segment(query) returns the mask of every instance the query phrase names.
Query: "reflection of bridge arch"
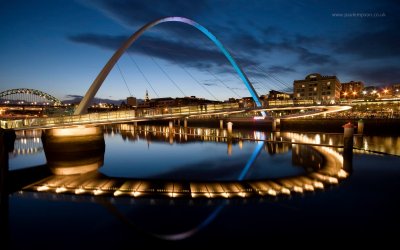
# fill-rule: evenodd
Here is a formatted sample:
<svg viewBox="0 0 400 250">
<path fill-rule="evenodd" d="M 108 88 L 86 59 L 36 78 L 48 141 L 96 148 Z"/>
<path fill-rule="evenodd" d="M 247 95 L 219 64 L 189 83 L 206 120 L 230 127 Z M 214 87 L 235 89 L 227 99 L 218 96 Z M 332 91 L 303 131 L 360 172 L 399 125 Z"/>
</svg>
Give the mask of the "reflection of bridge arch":
<svg viewBox="0 0 400 250">
<path fill-rule="evenodd" d="M 45 191 L 50 192 L 54 192 L 59 194 L 68 193 L 83 197 L 87 196 L 108 196 L 113 197 L 113 202 L 107 203 L 102 199 L 100 204 L 106 204 L 106 208 L 114 215 L 129 226 L 136 230 L 159 239 L 173 241 L 186 239 L 197 233 L 207 226 L 215 219 L 225 206 L 225 203 L 218 206 L 206 217 L 194 226 L 179 232 L 173 233 L 160 233 L 148 232 L 133 223 L 113 205 L 116 197 L 122 196 L 139 197 L 170 197 L 171 200 L 177 197 L 195 198 L 202 197 L 207 199 L 212 198 L 230 198 L 276 196 L 286 196 L 295 193 L 312 192 L 318 189 L 323 189 L 327 186 L 338 184 L 341 179 L 348 177 L 349 173 L 345 170 L 341 156 L 338 152 L 326 147 L 318 147 L 312 146 L 311 148 L 317 153 L 322 155 L 325 159 L 325 164 L 320 168 L 310 172 L 296 176 L 286 177 L 274 179 L 256 180 L 245 180 L 221 182 L 215 181 L 206 182 L 172 181 L 156 181 L 153 183 L 148 180 L 138 180 L 122 178 L 112 178 L 98 172 L 90 172 L 82 175 L 54 176 L 46 178 L 24 188 L 24 190 L 40 192 Z M 303 135 L 290 134 L 293 143 L 297 142 L 309 144 L 314 140 Z M 257 147 L 254 152 L 257 156 Z"/>
<path fill-rule="evenodd" d="M 240 177 L 238 181 L 205 181 L 201 182 L 195 181 L 168 181 L 159 180 L 155 181 L 125 178 L 112 177 L 96 172 L 89 172 L 85 174 L 73 175 L 55 175 L 37 182 L 24 188 L 25 190 L 38 191 L 44 191 L 60 193 L 70 193 L 78 195 L 82 194 L 141 197 L 188 197 L 195 198 L 199 197 L 208 198 L 226 198 L 237 197 L 260 196 L 269 195 L 273 196 L 280 195 L 288 195 L 292 193 L 301 193 L 318 189 L 323 189 L 325 185 L 337 184 L 341 178 L 346 178 L 349 174 L 349 170 L 344 167 L 342 157 L 337 151 L 325 146 L 312 146 L 313 149 L 324 157 L 324 163 L 322 167 L 298 176 L 285 177 L 276 179 L 254 180 L 244 180 Z M 300 135 L 291 134 L 292 142 L 284 142 L 287 143 L 304 143 L 308 144 L 313 142 L 310 138 Z"/>
<path fill-rule="evenodd" d="M 217 38 L 204 27 L 197 23 L 192 20 L 182 17 L 166 17 L 151 22 L 145 25 L 137 31 L 130 37 L 125 42 L 114 54 L 109 60 L 94 81 L 87 92 L 79 105 L 75 111 L 75 115 L 83 114 L 87 112 L 87 108 L 111 70 L 126 50 L 148 29 L 161 23 L 168 22 L 179 22 L 187 24 L 196 28 L 209 38 L 221 51 L 225 56 L 231 64 L 240 77 L 243 82 L 249 91 L 257 106 L 260 107 L 262 106 L 258 96 L 254 88 L 246 75 L 227 50 Z M 261 113 L 265 116 L 264 112 Z"/>
<path fill-rule="evenodd" d="M 47 93 L 43 92 L 39 90 L 31 89 L 22 88 L 18 89 L 12 89 L 1 92 L 0 93 L 0 99 L 7 99 L 19 101 L 28 101 L 29 105 L 30 103 L 39 102 L 51 102 L 55 105 L 60 105 L 61 101 L 55 97 Z"/>
<path fill-rule="evenodd" d="M 96 196 L 101 195 L 115 197 L 121 196 L 140 197 L 168 197 L 173 198 L 178 197 L 195 198 L 199 197 L 208 198 L 223 198 L 257 196 L 271 196 L 290 195 L 294 193 L 312 192 L 317 189 L 324 189 L 325 185 L 330 186 L 334 184 L 338 184 L 340 179 L 347 178 L 351 170 L 345 168 L 341 155 L 336 151 L 331 148 L 323 146 L 311 146 L 311 149 L 320 155 L 324 157 L 324 164 L 310 172 L 296 176 L 259 180 L 245 180 L 240 176 L 238 181 L 226 181 L 222 182 L 214 181 L 199 182 L 193 181 L 164 181 L 160 180 L 156 181 L 109 177 L 96 171 L 83 174 L 60 176 L 51 176 L 40 181 L 27 186 L 24 190 L 74 194 L 80 196 Z M 150 235 L 163 240 L 181 240 L 192 236 L 205 227 L 215 219 L 224 207 L 224 203 L 218 207 L 196 226 L 184 231 L 170 234 L 148 233 Z M 289 133 L 287 138 L 291 138 L 291 142 L 286 143 L 297 145 L 297 143 L 304 144 L 315 143 L 317 140 L 301 134 L 293 134 Z M 113 202 L 106 207 L 119 219 L 138 230 L 143 231 L 132 223 L 120 212 L 114 207 Z M 248 165 L 252 165 L 253 157 L 257 157 L 259 148 L 256 147 L 252 156 L 244 169 L 246 173 L 248 169 Z M 257 143 L 263 146 L 264 140 Z"/>
</svg>

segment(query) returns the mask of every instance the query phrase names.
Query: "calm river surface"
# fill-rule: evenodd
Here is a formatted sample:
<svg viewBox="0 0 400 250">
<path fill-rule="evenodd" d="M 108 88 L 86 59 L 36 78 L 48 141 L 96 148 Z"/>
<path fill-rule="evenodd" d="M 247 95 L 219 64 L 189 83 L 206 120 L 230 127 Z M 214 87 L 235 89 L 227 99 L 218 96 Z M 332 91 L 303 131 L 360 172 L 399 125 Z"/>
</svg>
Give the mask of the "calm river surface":
<svg viewBox="0 0 400 250">
<path fill-rule="evenodd" d="M 225 198 L 158 198 L 99 195 L 22 191 L 9 194 L 7 213 L 3 215 L 4 245 L 9 245 L 11 249 L 85 249 L 113 249 L 124 246 L 135 248 L 143 244 L 157 244 L 195 246 L 208 245 L 216 241 L 223 242 L 228 245 L 238 242 L 252 245 L 260 242 L 285 244 L 293 240 L 311 243 L 322 238 L 333 244 L 339 244 L 346 239 L 387 243 L 395 241 L 400 223 L 400 156 L 400 137 L 363 136 L 355 138 L 355 147 L 361 149 L 353 151 L 353 166 L 351 174 L 337 185 L 328 185 L 321 189 L 309 192 L 300 192 L 289 195 Z M 201 128 L 175 128 L 174 134 L 169 133 L 168 127 L 152 126 L 135 126 L 128 124 L 104 127 L 105 154 L 87 156 L 91 161 L 96 160 L 96 171 L 109 178 L 128 178 L 149 181 L 217 181 L 226 182 L 239 181 L 275 180 L 303 175 L 322 167 L 325 158 L 310 146 L 287 143 L 262 143 L 251 139 L 341 145 L 343 140 L 340 134 L 322 134 L 235 130 L 232 135 L 233 139 L 229 139 L 225 130 Z M 14 152 L 9 154 L 9 167 L 11 171 L 48 164 L 39 131 L 29 131 L 17 135 Z M 58 164 L 72 168 L 71 163 L 60 160 Z M 85 162 L 85 155 L 71 162 Z M 332 148 L 341 153 L 340 149 Z"/>
</svg>

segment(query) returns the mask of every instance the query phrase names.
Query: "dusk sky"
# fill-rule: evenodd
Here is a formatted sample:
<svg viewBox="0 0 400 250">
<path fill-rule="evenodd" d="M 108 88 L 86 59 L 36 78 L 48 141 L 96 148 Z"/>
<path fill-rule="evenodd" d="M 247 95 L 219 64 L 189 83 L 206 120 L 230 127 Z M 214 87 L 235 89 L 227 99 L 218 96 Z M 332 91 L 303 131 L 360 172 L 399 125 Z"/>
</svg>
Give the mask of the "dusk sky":
<svg viewBox="0 0 400 250">
<path fill-rule="evenodd" d="M 396 1 L 337 1 L 295 0 L 291 1 L 221 0 L 160 0 L 116 1 L 98 0 L 87 1 L 19 0 L 8 1 L 0 0 L 0 91 L 15 88 L 31 88 L 41 90 L 62 99 L 71 98 L 84 95 L 92 82 L 114 52 L 126 38 L 148 22 L 167 16 L 181 16 L 189 18 L 204 26 L 226 46 L 249 77 L 259 94 L 264 94 L 271 89 L 290 91 L 294 80 L 315 72 L 325 75 L 337 75 L 341 82 L 362 80 L 368 85 L 385 86 L 392 83 L 400 83 L 400 34 L 398 27 L 400 20 L 400 4 Z M 111 99 L 123 99 L 130 95 L 143 99 L 147 88 L 151 97 L 194 95 L 211 99 L 225 100 L 229 97 L 250 96 L 224 56 L 201 32 L 183 23 L 163 23 L 146 32 L 125 54 L 114 68 L 99 91 L 96 97 Z"/>
</svg>

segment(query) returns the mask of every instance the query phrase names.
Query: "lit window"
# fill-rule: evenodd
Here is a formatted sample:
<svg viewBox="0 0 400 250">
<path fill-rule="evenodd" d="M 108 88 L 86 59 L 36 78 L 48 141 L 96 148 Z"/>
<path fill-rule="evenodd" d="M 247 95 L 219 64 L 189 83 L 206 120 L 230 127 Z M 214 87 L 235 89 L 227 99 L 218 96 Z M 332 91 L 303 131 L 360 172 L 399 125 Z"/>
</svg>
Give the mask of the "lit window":
<svg viewBox="0 0 400 250">
<path fill-rule="evenodd" d="M 330 82 L 327 82 L 328 87 L 330 84 Z"/>
</svg>

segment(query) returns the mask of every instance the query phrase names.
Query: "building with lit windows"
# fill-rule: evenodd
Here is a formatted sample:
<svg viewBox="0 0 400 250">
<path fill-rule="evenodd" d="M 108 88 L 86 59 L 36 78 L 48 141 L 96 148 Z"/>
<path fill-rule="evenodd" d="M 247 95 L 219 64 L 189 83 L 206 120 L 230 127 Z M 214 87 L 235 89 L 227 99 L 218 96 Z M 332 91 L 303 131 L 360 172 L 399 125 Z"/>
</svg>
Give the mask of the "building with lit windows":
<svg viewBox="0 0 400 250">
<path fill-rule="evenodd" d="M 359 98 L 362 94 L 362 92 L 364 88 L 364 83 L 360 81 L 349 81 L 351 82 L 341 83 L 341 98 L 346 99 L 352 99 Z"/>
<path fill-rule="evenodd" d="M 339 80 L 336 76 L 323 76 L 317 73 L 313 73 L 306 76 L 305 80 L 294 80 L 294 99 L 299 100 L 303 99 L 312 100 L 316 103 L 321 103 L 332 104 L 336 102 L 340 99 L 341 84 Z"/>
<path fill-rule="evenodd" d="M 287 93 L 274 90 L 270 90 L 268 95 L 268 99 L 271 100 L 283 100 L 292 99 L 292 98 L 291 94 Z"/>
</svg>

